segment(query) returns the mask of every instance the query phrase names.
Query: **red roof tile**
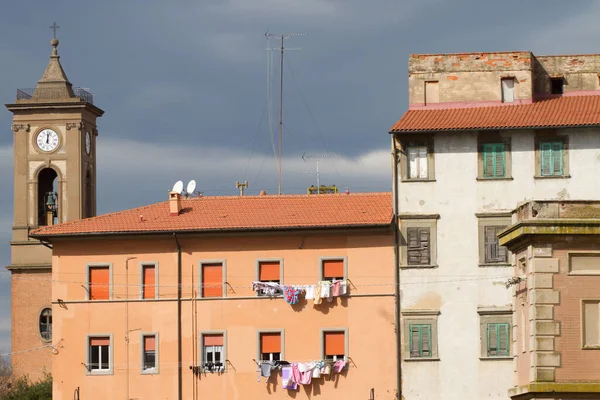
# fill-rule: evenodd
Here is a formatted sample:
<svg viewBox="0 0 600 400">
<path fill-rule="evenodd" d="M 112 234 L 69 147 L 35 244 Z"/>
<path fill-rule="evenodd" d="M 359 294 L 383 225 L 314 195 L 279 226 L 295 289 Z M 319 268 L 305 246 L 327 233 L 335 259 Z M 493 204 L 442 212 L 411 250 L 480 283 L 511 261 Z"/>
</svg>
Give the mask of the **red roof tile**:
<svg viewBox="0 0 600 400">
<path fill-rule="evenodd" d="M 315 195 L 287 195 L 207 197 L 182 199 L 182 212 L 176 216 L 170 216 L 168 201 L 137 208 L 40 228 L 30 234 L 35 237 L 66 236 L 92 234 L 114 234 L 156 232 L 242 230 L 269 230 L 299 228 L 326 228 L 383 225 L 389 225 L 392 220 L 392 200 L 391 193 L 359 193 L 355 194 Z"/>
<path fill-rule="evenodd" d="M 407 111 L 397 123 L 391 128 L 390 133 L 428 132 L 435 131 L 506 129 L 532 128 L 573 127 L 581 126 L 600 125 L 600 95 L 583 95 L 581 96 L 569 96 L 549 98 L 529 104 L 463 108 L 433 109 L 417 109 Z"/>
</svg>

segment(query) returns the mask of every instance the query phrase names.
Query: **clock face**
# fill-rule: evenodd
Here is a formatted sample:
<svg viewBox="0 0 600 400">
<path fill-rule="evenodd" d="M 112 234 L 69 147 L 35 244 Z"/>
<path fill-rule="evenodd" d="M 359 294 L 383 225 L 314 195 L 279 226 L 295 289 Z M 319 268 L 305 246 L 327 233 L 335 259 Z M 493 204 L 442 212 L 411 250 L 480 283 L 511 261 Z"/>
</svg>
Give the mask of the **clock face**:
<svg viewBox="0 0 600 400">
<path fill-rule="evenodd" d="M 45 129 L 38 133 L 36 141 L 39 149 L 45 152 L 49 152 L 53 151 L 57 148 L 59 143 L 59 139 L 58 134 L 54 131 L 50 129 Z"/>
<path fill-rule="evenodd" d="M 85 141 L 85 150 L 88 155 L 90 154 L 91 150 L 91 137 L 89 132 L 86 132 Z"/>
</svg>

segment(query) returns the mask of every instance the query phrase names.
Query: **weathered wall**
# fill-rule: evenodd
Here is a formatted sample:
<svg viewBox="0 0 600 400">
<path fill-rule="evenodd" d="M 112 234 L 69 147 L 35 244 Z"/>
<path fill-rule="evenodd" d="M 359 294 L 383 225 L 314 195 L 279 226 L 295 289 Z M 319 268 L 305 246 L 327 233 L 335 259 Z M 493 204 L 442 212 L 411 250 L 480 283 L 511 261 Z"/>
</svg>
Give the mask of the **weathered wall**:
<svg viewBox="0 0 600 400">
<path fill-rule="evenodd" d="M 598 75 L 600 71 L 600 55 L 596 54 L 589 54 L 585 55 L 568 55 L 546 56 L 536 56 L 534 64 L 535 88 L 536 94 L 550 94 L 550 86 L 549 77 L 563 76 L 565 79 L 564 92 L 600 90 Z"/>
</svg>

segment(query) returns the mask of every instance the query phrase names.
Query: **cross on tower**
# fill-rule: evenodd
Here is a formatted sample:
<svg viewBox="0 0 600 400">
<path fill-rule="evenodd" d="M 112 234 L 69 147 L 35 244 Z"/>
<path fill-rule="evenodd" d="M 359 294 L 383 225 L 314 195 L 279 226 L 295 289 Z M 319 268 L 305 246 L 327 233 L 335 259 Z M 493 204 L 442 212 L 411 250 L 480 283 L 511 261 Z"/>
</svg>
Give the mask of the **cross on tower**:
<svg viewBox="0 0 600 400">
<path fill-rule="evenodd" d="M 55 21 L 51 27 L 50 25 L 50 29 L 54 30 L 53 31 L 53 38 L 56 39 L 56 32 L 58 28 L 59 30 L 60 26 L 59 27 Z"/>
</svg>

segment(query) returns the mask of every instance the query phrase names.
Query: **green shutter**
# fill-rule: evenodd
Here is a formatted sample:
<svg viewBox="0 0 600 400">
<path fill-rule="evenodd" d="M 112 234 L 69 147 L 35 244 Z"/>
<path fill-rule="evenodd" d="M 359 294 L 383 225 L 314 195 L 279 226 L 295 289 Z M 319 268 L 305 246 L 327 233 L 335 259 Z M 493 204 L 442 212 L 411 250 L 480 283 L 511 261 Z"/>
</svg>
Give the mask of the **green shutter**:
<svg viewBox="0 0 600 400">
<path fill-rule="evenodd" d="M 545 142 L 540 144 L 541 156 L 541 176 L 559 176 L 563 175 L 563 142 Z"/>
<path fill-rule="evenodd" d="M 423 358 L 432 357 L 432 349 L 431 324 L 411 324 L 409 327 L 410 339 L 409 337 L 410 357 L 413 358 Z"/>
<path fill-rule="evenodd" d="M 510 355 L 509 346 L 510 346 L 509 339 L 510 335 L 509 330 L 511 326 L 507 323 L 489 323 L 487 326 L 487 354 L 489 357 L 508 356 Z"/>
<path fill-rule="evenodd" d="M 552 149 L 553 159 L 552 163 L 553 171 L 553 175 L 559 175 L 557 176 L 563 175 L 563 153 L 562 155 L 563 147 L 563 142 L 553 142 L 552 145 Z"/>
<path fill-rule="evenodd" d="M 484 174 L 483 174 L 485 178 L 501 177 L 505 177 L 505 145 L 501 143 L 497 144 L 487 144 L 483 145 L 483 162 Z"/>
</svg>

